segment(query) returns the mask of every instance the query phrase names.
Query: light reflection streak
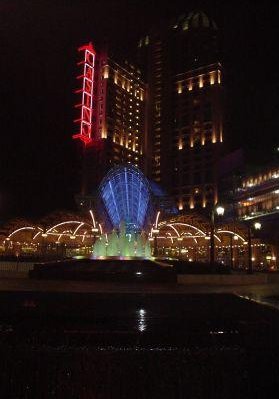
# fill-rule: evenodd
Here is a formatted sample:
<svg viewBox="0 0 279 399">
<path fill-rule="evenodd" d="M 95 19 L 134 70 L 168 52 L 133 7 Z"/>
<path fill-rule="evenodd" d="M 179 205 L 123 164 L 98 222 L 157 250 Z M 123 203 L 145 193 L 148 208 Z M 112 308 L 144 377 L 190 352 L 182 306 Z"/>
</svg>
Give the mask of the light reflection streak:
<svg viewBox="0 0 279 399">
<path fill-rule="evenodd" d="M 137 310 L 138 321 L 138 325 L 137 326 L 139 331 L 141 332 L 145 331 L 147 327 L 146 320 L 146 310 L 144 309 L 141 309 Z"/>
</svg>

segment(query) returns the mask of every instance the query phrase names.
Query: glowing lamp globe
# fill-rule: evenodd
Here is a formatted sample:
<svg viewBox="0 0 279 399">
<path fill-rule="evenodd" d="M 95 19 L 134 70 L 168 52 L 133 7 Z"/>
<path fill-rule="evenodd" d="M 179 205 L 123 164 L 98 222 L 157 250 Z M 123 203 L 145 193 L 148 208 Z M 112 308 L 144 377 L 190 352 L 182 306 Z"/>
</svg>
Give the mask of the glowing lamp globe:
<svg viewBox="0 0 279 399">
<path fill-rule="evenodd" d="M 224 211 L 225 211 L 224 207 L 220 206 L 219 205 L 216 209 L 216 212 L 218 216 L 220 216 L 224 215 Z"/>
</svg>

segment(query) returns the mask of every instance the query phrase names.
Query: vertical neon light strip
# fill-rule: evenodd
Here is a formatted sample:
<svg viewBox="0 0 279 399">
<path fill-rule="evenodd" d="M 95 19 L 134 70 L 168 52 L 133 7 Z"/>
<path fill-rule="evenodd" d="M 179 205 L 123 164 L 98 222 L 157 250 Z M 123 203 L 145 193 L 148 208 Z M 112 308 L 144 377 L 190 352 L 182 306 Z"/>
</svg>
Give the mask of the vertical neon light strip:
<svg viewBox="0 0 279 399">
<path fill-rule="evenodd" d="M 109 185 L 113 201 L 114 206 L 118 216 L 118 222 L 119 220 L 118 224 L 120 225 L 121 219 L 119 214 L 118 209 L 115 198 L 114 192 L 112 186 L 111 181 L 109 181 Z"/>
<path fill-rule="evenodd" d="M 78 65 L 83 65 L 83 74 L 77 77 L 77 79 L 82 79 L 83 84 L 81 89 L 76 90 L 76 93 L 81 93 L 82 95 L 81 103 L 76 105 L 75 108 L 81 108 L 81 115 L 80 119 L 75 120 L 74 122 L 79 123 L 80 130 L 79 133 L 72 135 L 73 139 L 80 139 L 86 145 L 92 142 L 92 121 L 93 105 L 94 83 L 94 77 L 95 59 L 96 53 L 91 43 L 88 44 L 80 47 L 79 46 L 78 51 L 84 51 L 84 60 L 78 63 Z"/>
</svg>

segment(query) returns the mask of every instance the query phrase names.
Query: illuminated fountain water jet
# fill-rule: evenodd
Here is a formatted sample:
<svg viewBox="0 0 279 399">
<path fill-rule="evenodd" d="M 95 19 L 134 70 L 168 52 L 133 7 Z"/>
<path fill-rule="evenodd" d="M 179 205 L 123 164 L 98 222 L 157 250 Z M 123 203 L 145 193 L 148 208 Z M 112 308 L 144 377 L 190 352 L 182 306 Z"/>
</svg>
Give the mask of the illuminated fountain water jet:
<svg viewBox="0 0 279 399">
<path fill-rule="evenodd" d="M 120 229 L 118 233 L 114 230 L 109 234 L 104 234 L 100 236 L 95 243 L 93 247 L 93 255 L 96 257 L 114 256 L 127 257 L 132 257 L 151 258 L 151 250 L 150 243 L 148 239 L 144 233 L 133 233 L 135 232 L 127 233 L 124 223 Z"/>
</svg>

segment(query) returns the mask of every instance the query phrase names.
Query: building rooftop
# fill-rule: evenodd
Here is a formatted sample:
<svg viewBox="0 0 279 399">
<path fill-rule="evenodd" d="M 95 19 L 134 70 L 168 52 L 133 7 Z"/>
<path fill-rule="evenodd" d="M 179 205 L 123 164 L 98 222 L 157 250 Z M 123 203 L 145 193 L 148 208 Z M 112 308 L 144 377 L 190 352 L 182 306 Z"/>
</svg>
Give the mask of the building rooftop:
<svg viewBox="0 0 279 399">
<path fill-rule="evenodd" d="M 187 15 L 188 16 L 182 15 L 178 18 L 176 23 L 173 26 L 174 29 L 181 28 L 185 31 L 193 29 L 206 28 L 210 28 L 214 30 L 218 29 L 216 24 L 214 20 L 208 16 L 205 12 L 195 10 L 197 11 L 192 11 Z"/>
</svg>

